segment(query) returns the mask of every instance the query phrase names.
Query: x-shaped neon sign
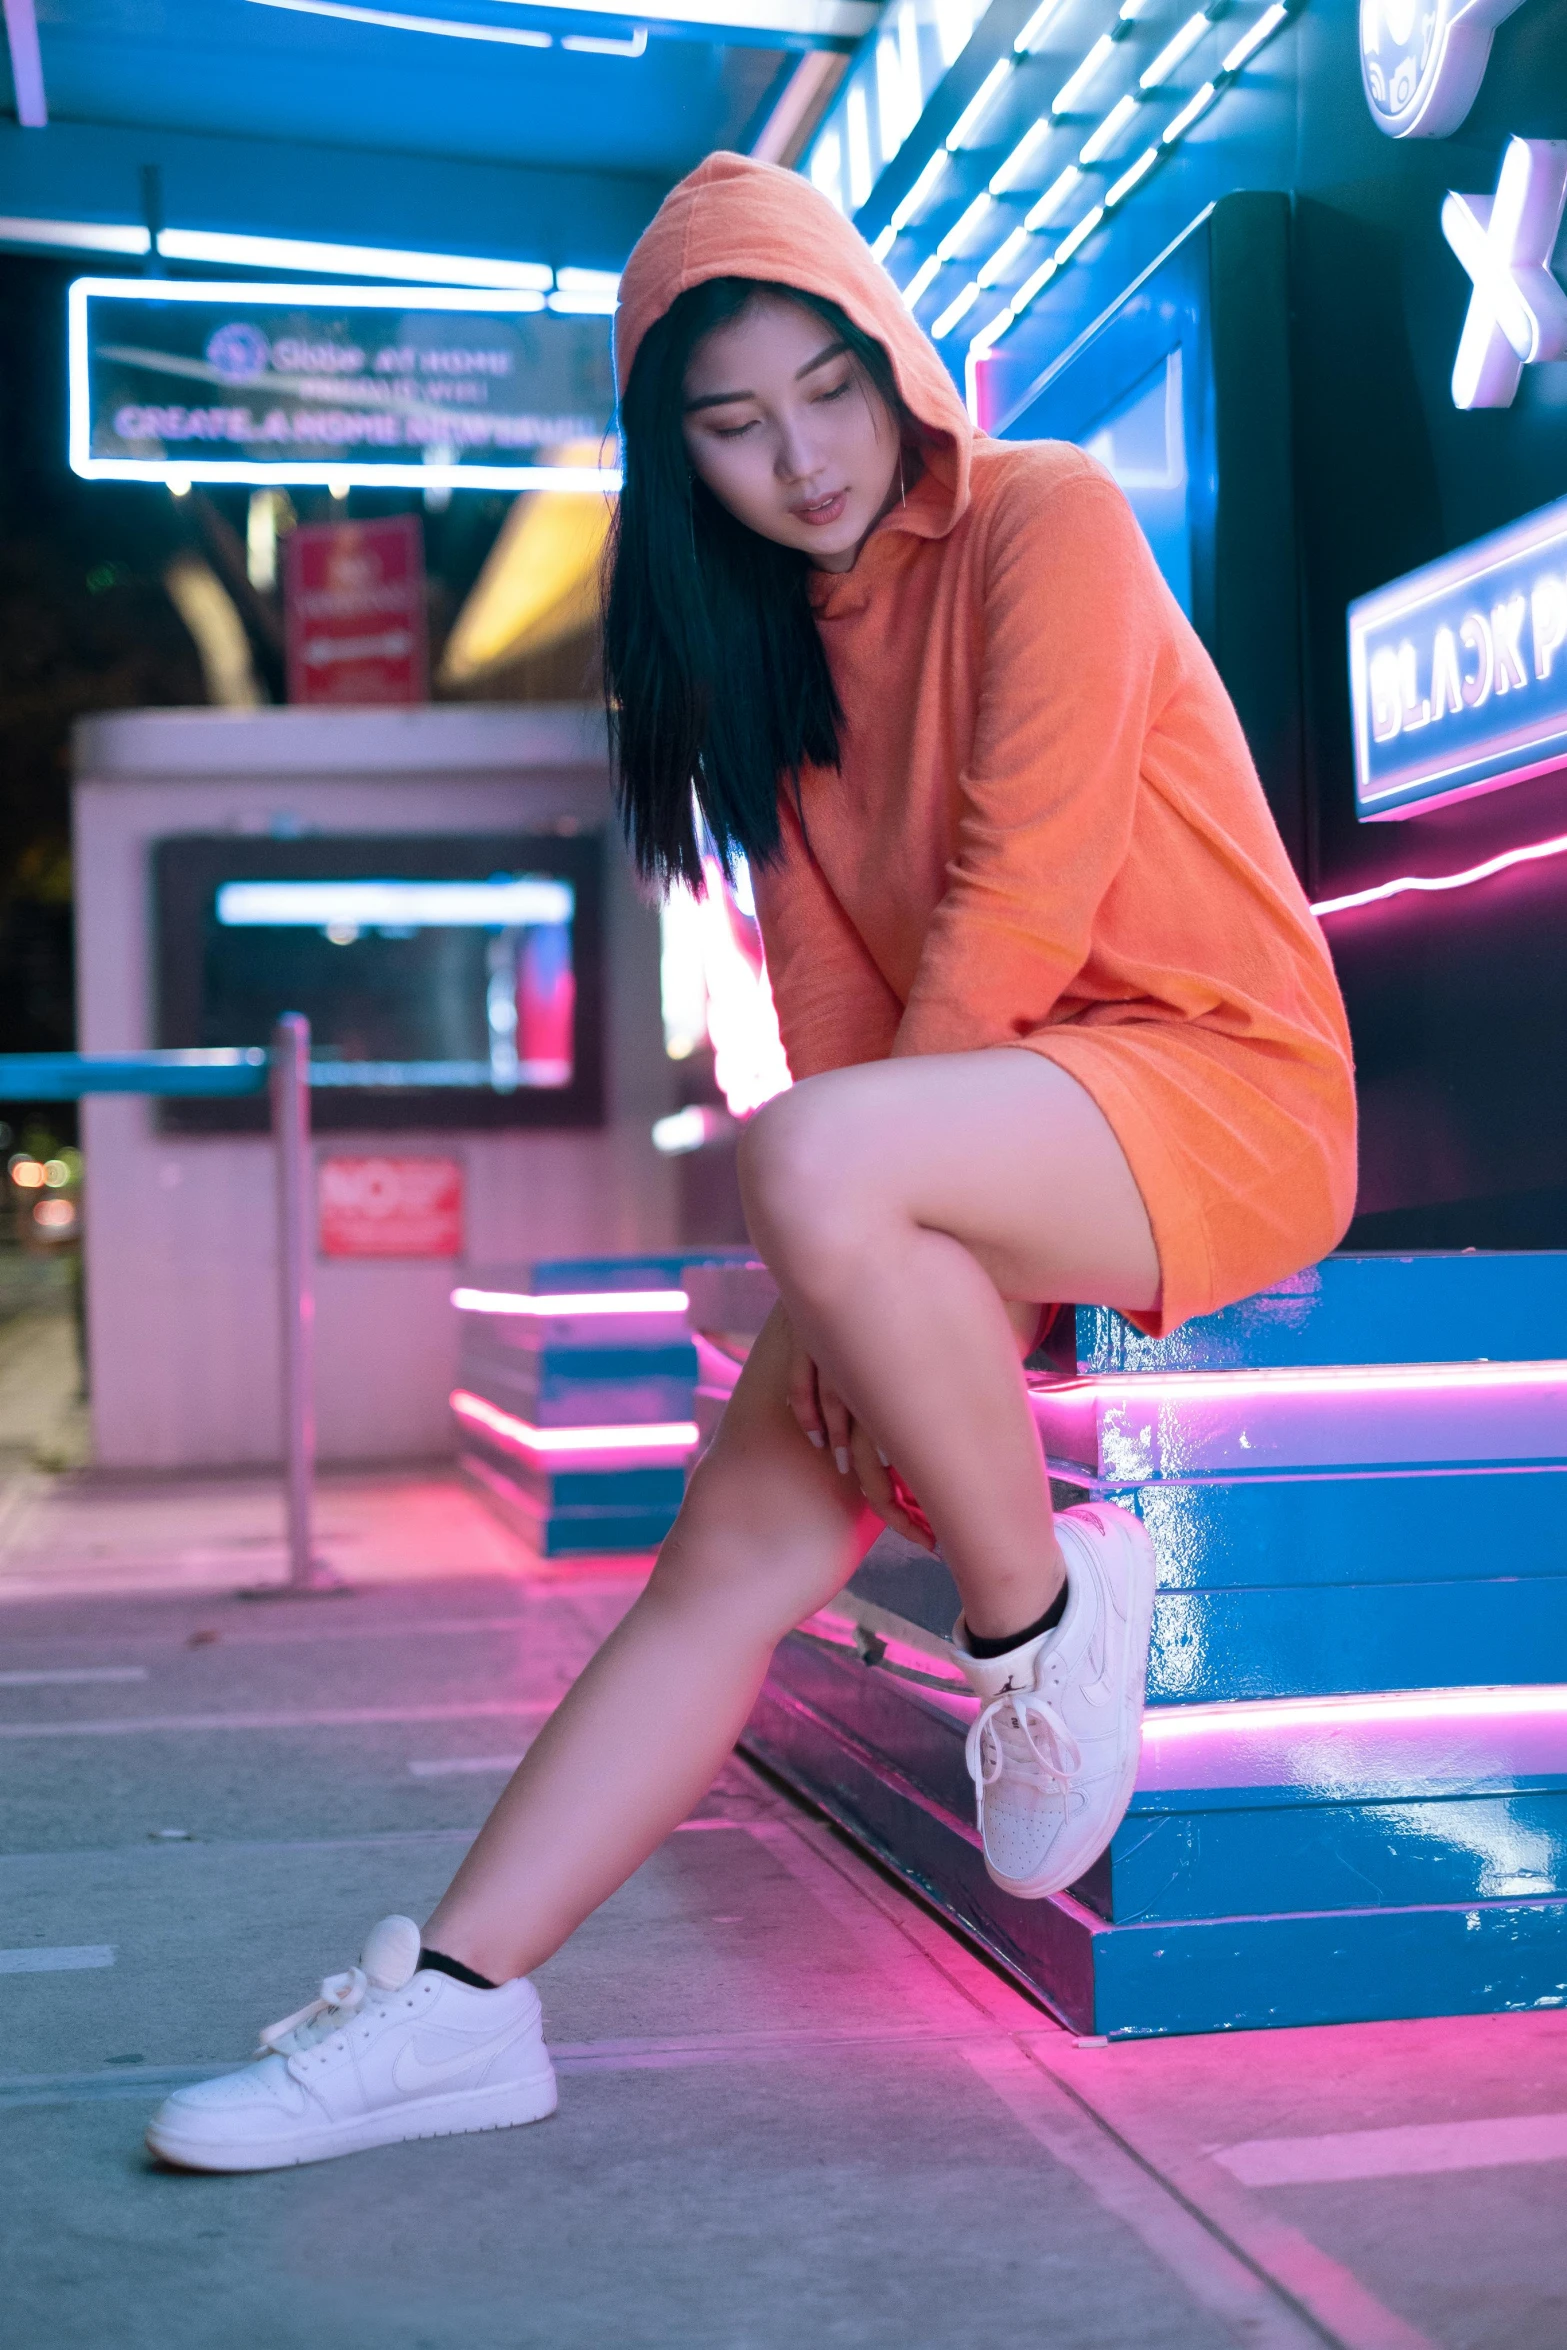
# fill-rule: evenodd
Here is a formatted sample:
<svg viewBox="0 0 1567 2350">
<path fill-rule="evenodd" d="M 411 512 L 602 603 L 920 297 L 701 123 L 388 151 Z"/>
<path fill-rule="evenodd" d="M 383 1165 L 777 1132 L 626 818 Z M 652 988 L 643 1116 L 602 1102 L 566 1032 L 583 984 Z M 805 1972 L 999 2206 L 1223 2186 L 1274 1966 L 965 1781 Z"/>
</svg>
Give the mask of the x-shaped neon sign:
<svg viewBox="0 0 1567 2350">
<path fill-rule="evenodd" d="M 1505 151 L 1494 198 L 1448 193 L 1442 208 L 1442 232 L 1474 284 L 1454 368 L 1451 393 L 1459 409 L 1509 406 L 1516 395 L 1523 365 L 1567 356 L 1567 296 L 1549 266 L 1567 200 L 1567 142 L 1513 138 Z"/>
</svg>

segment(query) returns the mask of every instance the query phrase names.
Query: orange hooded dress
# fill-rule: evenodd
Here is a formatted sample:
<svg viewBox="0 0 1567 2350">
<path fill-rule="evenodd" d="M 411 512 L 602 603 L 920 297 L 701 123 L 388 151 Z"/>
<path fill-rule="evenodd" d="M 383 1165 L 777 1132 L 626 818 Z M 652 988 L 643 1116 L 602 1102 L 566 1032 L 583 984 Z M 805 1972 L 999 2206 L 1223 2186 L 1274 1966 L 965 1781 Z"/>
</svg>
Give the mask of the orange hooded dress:
<svg viewBox="0 0 1567 2350">
<path fill-rule="evenodd" d="M 1328 1252 L 1345 1231 L 1355 1196 L 1355 1108 L 1348 1026 L 1325 944 L 1278 836 L 1231 704 L 1208 656 L 1163 580 L 1127 503 L 1107 471 L 1073 445 L 996 443 L 976 434 L 944 368 L 863 239 L 801 176 L 735 155 L 715 154 L 671 192 L 633 252 L 622 279 L 615 342 L 622 389 L 643 336 L 682 291 L 715 276 L 743 276 L 826 295 L 888 352 L 903 399 L 926 432 L 924 475 L 869 536 L 850 572 L 814 575 L 812 600 L 842 710 L 840 769 L 807 769 L 801 782 L 805 832 L 782 792 L 783 858 L 752 876 L 781 1034 L 794 1078 L 875 1059 L 1017 1045 L 1054 1060 L 1093 1096 L 1118 1137 L 1149 1213 L 1163 1276 L 1158 1310 L 1129 1317 L 1153 1336 L 1267 1286 Z"/>
</svg>

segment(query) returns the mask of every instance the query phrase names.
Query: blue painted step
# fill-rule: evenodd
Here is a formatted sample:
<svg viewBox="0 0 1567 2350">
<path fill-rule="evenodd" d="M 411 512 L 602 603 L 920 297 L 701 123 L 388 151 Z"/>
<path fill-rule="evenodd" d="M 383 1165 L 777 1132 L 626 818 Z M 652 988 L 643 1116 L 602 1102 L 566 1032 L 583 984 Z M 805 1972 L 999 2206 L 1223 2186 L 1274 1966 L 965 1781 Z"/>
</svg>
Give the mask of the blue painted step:
<svg viewBox="0 0 1567 2350">
<path fill-rule="evenodd" d="M 1156 1533 L 1160 1583 L 1155 1605 L 1148 1685 L 1150 1706 L 1480 1685 L 1519 1685 L 1567 1674 L 1567 1575 L 1546 1570 L 1561 1563 L 1529 1522 L 1528 1499 L 1537 1479 L 1482 1479 L 1502 1525 L 1490 1550 L 1464 1549 L 1447 1580 L 1417 1580 L 1423 1558 L 1417 1543 L 1402 1551 L 1393 1528 L 1388 1552 L 1404 1569 L 1380 1583 L 1332 1578 L 1332 1550 L 1312 1554 L 1321 1570 L 1292 1583 L 1268 1578 L 1286 1567 L 1290 1511 L 1296 1511 L 1306 1543 L 1315 1537 L 1322 1487 L 1269 1485 L 1244 1498 L 1269 1504 L 1276 1547 L 1253 1562 L 1254 1583 L 1181 1589 L 1180 1576 L 1203 1577 L 1210 1563 L 1201 1552 L 1170 1555 Z M 851 1580 L 851 1593 L 946 1640 L 958 1612 L 958 1596 L 944 1563 L 884 1535 Z M 1484 1495 L 1465 1502 L 1469 1522 L 1483 1526 L 1488 1501 Z M 1365 1486 L 1333 1488 L 1349 1510 Z M 1443 1481 L 1449 1499 L 1457 1481 Z"/>
<path fill-rule="evenodd" d="M 689 1420 L 696 1373 L 696 1351 L 689 1341 L 653 1338 L 606 1345 L 595 1341 L 603 1330 L 600 1322 L 592 1340 L 549 1339 L 536 1327 L 465 1335 L 457 1373 L 460 1385 L 540 1428 L 664 1423 Z"/>
<path fill-rule="evenodd" d="M 1148 1339 L 1108 1308 L 1077 1308 L 1073 1367 L 1087 1373 L 1282 1368 L 1296 1366 L 1525 1361 L 1567 1356 L 1567 1251 L 1442 1253 L 1335 1257 L 1220 1313 L 1191 1320 L 1163 1339 Z"/>
<path fill-rule="evenodd" d="M 1367 1884 L 1335 1902 L 1326 1857 L 1318 1853 L 1322 1905 L 1111 1922 L 1075 1894 L 1024 1903 L 999 1892 L 984 1872 L 961 1753 L 962 1727 L 914 1689 L 795 1635 L 784 1643 L 742 1741 L 746 1750 L 798 1788 L 1039 1993 L 1075 2030 L 1120 2038 L 1567 2005 L 1567 1902 L 1554 1894 L 1422 1898 L 1443 1875 L 1420 1859 L 1403 1901 Z M 1470 1812 L 1470 1824 L 1501 1831 L 1489 1852 L 1498 1869 L 1520 1848 L 1508 1840 L 1536 1826 L 1525 1795 L 1519 1812 Z M 1259 1854 L 1217 1851 L 1206 1882 L 1213 1888 Z M 1147 1897 L 1148 1870 L 1137 1885 L 1136 1825 L 1122 1831 L 1131 1883 Z M 1447 1882 L 1462 1868 L 1462 1836 L 1449 1829 Z M 1075 1890 L 1106 1899 L 1103 1875 Z M 1556 1810 L 1553 1848 L 1559 1867 L 1561 1812 Z M 1310 1862 L 1309 1836 L 1296 1849 Z"/>
</svg>

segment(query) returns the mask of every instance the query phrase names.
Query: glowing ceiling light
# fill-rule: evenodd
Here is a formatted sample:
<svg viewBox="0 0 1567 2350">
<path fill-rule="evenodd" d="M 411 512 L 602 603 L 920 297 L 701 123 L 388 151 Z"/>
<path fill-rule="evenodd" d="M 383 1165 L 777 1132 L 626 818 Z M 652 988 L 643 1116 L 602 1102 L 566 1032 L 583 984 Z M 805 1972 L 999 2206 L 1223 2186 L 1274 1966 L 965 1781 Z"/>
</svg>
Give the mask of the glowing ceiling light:
<svg viewBox="0 0 1567 2350">
<path fill-rule="evenodd" d="M 1567 142 L 1511 138 L 1504 153 L 1494 200 L 1448 193 L 1441 212 L 1442 233 L 1471 280 L 1473 288 L 1452 375 L 1452 399 L 1459 410 L 1509 407 L 1517 391 L 1524 365 L 1567 356 L 1567 295 L 1552 274 L 1550 263 L 1567 198 Z"/>
<path fill-rule="evenodd" d="M 979 0 L 977 9 L 973 0 L 935 0 L 934 14 L 938 45 L 943 67 L 950 69 L 966 47 L 986 0 Z"/>
<path fill-rule="evenodd" d="M 1012 232 L 1003 243 L 984 263 L 976 274 L 976 285 L 985 290 L 997 283 L 1019 259 L 1029 243 L 1029 233 L 1026 228 L 1020 227 Z"/>
<path fill-rule="evenodd" d="M 1221 70 L 1227 74 L 1237 74 L 1255 52 L 1280 29 L 1289 12 L 1282 0 L 1275 1 L 1249 28 L 1222 59 Z"/>
<path fill-rule="evenodd" d="M 917 45 L 914 50 L 915 72 L 911 83 L 909 71 L 909 47 L 902 37 L 904 22 L 914 22 L 913 6 L 904 6 L 896 34 L 884 32 L 876 44 L 875 73 L 879 143 L 884 165 L 897 153 L 917 121 L 922 98 L 917 66 Z"/>
<path fill-rule="evenodd" d="M 563 1315 L 577 1316 L 680 1315 L 686 1311 L 690 1300 L 683 1290 L 634 1290 L 595 1292 L 539 1293 L 515 1292 L 464 1286 L 452 1290 L 450 1302 L 457 1310 L 490 1315 L 541 1318 Z"/>
<path fill-rule="evenodd" d="M 957 326 L 979 297 L 981 290 L 977 279 L 968 283 L 948 307 L 935 321 L 930 330 L 933 340 L 941 340 Z"/>
<path fill-rule="evenodd" d="M 708 28 L 716 33 L 726 29 L 853 41 L 871 29 L 878 13 L 873 0 L 652 0 L 650 5 L 636 7 L 634 16 L 647 22 Z M 442 34 L 461 39 L 498 41 L 528 47 L 551 47 L 552 35 L 455 19 L 400 15 L 375 7 L 346 5 L 344 0 L 253 0 L 257 4 L 390 29 Z M 625 0 L 571 0 L 570 14 L 627 19 Z M 947 5 L 966 12 L 966 0 L 947 0 Z"/>
<path fill-rule="evenodd" d="M 159 251 L 167 259 L 246 268 L 298 270 L 325 275 L 385 279 L 398 283 L 417 281 L 444 286 L 469 286 L 544 292 L 556 281 L 548 265 L 321 241 L 175 228 L 160 230 Z"/>
<path fill-rule="evenodd" d="M 530 28 L 516 28 L 413 15 L 347 4 L 347 0 L 253 0 L 253 4 L 268 6 L 309 15 L 392 30 L 407 31 L 537 49 L 553 47 L 553 36 Z"/>
<path fill-rule="evenodd" d="M 582 53 L 636 59 L 645 55 L 648 43 L 648 29 L 639 26 L 628 39 L 575 34 L 562 35 L 560 45 L 564 50 Z"/>
<path fill-rule="evenodd" d="M 921 213 L 930 200 L 948 167 L 949 157 L 946 148 L 938 146 L 889 218 L 894 231 L 901 232 Z"/>
<path fill-rule="evenodd" d="M 551 312 L 562 315 L 613 315 L 618 305 L 618 292 L 587 289 L 577 291 L 560 289 L 546 296 L 546 306 Z"/>
<path fill-rule="evenodd" d="M 1015 320 L 1017 313 L 1010 303 L 971 338 L 969 349 L 970 358 L 989 350 Z"/>
<path fill-rule="evenodd" d="M 1159 53 L 1139 78 L 1139 88 L 1149 92 L 1161 89 L 1173 76 L 1179 67 L 1211 28 L 1211 21 L 1206 13 L 1199 13 L 1188 20 Z"/>
<path fill-rule="evenodd" d="M 582 295 L 599 294 L 612 305 L 618 300 L 619 272 L 564 266 L 555 273 L 556 288 L 562 292 Z"/>
<path fill-rule="evenodd" d="M 1019 55 L 1033 54 L 1042 44 L 1044 35 L 1064 4 L 1064 0 L 1041 0 L 1041 5 L 1037 7 L 1014 42 L 1014 52 Z"/>
<path fill-rule="evenodd" d="M 1010 192 L 1028 173 L 1038 154 L 1051 137 L 1055 126 L 1052 117 L 1047 114 L 1035 122 L 1005 159 L 989 182 L 991 192 L 998 195 Z"/>
<path fill-rule="evenodd" d="M 1099 37 L 1073 73 L 1057 92 L 1051 104 L 1051 112 L 1058 116 L 1076 111 L 1078 102 L 1111 55 L 1116 45 L 1115 34 L 1108 32 Z"/>
<path fill-rule="evenodd" d="M 994 101 L 1014 70 L 1014 59 L 1008 55 L 993 66 L 947 136 L 945 144 L 949 152 L 956 152 L 977 142 L 977 134 Z"/>
<path fill-rule="evenodd" d="M 872 246 L 873 257 L 879 262 L 884 263 L 897 240 L 898 232 L 890 223 L 879 233 Z"/>
<path fill-rule="evenodd" d="M 1071 230 L 1066 238 L 1057 246 L 1053 257 L 1057 267 L 1063 267 L 1095 231 L 1102 222 L 1104 215 L 1104 205 L 1097 205 Z"/>
<path fill-rule="evenodd" d="M 912 310 L 922 298 L 942 266 L 942 260 L 938 252 L 932 252 L 920 266 L 902 290 L 902 298 L 908 308 Z"/>
<path fill-rule="evenodd" d="M 851 210 L 858 210 L 869 197 L 873 183 L 868 104 L 863 83 L 856 82 L 848 92 L 845 123 L 848 164 L 849 200 Z"/>
<path fill-rule="evenodd" d="M 1161 144 L 1167 147 L 1177 142 L 1208 109 L 1218 95 L 1217 86 L 1211 81 L 1207 81 L 1202 86 L 1172 120 L 1162 135 Z"/>
<path fill-rule="evenodd" d="M 495 1406 L 485 1399 L 459 1388 L 451 1392 L 449 1403 L 457 1418 L 499 1440 L 507 1449 L 540 1458 L 593 1454 L 644 1456 L 651 1454 L 679 1455 L 691 1451 L 700 1435 L 694 1422 L 588 1427 L 541 1428 Z"/>
<path fill-rule="evenodd" d="M 1503 852 L 1467 870 L 1444 876 L 1406 876 L 1315 903 L 1310 910 L 1319 918 L 1392 899 L 1405 894 L 1438 894 L 1467 888 L 1520 865 L 1552 859 L 1567 852 L 1567 835 Z"/>
<path fill-rule="evenodd" d="M 842 173 L 842 149 L 837 131 L 825 131 L 818 140 L 812 152 L 809 173 L 813 185 L 841 211 L 844 207 L 841 183 Z"/>
<path fill-rule="evenodd" d="M 1079 153 L 1078 162 L 1088 166 L 1099 160 L 1116 141 L 1136 113 L 1139 101 L 1135 93 L 1127 93 L 1119 100 L 1085 141 Z"/>
<path fill-rule="evenodd" d="M 1082 182 L 1084 174 L 1076 163 L 1067 166 L 1040 198 L 1026 217 L 1024 225 L 1031 232 L 1048 225 L 1065 207 L 1074 192 Z"/>
<path fill-rule="evenodd" d="M 1023 313 L 1059 270 L 1061 265 L 1053 253 L 1029 276 L 1011 297 L 1010 308 L 1014 319 Z"/>
<path fill-rule="evenodd" d="M 1157 146 L 1146 149 L 1107 191 L 1104 201 L 1107 210 L 1120 203 L 1160 160 L 1161 151 Z"/>
<path fill-rule="evenodd" d="M 939 261 L 950 259 L 968 242 L 994 207 L 994 200 L 987 191 L 975 198 L 935 248 L 935 258 Z"/>
<path fill-rule="evenodd" d="M 15 243 L 86 252 L 93 251 L 110 252 L 131 257 L 144 257 L 150 249 L 149 231 L 143 226 L 79 222 L 19 216 L 0 216 L 0 243 Z"/>
</svg>

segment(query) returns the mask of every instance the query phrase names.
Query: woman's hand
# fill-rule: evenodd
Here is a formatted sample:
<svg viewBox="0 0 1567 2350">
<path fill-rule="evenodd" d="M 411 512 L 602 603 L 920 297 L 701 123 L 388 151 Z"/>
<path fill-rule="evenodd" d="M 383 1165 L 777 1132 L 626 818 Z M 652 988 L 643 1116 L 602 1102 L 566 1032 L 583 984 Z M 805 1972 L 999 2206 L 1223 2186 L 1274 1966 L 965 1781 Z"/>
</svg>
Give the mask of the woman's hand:
<svg viewBox="0 0 1567 2350">
<path fill-rule="evenodd" d="M 909 1518 L 895 1499 L 887 1462 L 867 1430 L 857 1423 L 844 1400 L 822 1374 L 790 1325 L 788 1400 L 791 1412 L 812 1447 L 831 1455 L 837 1474 L 856 1483 L 864 1500 L 889 1528 L 924 1550 L 935 1548 L 930 1536 Z"/>
</svg>

